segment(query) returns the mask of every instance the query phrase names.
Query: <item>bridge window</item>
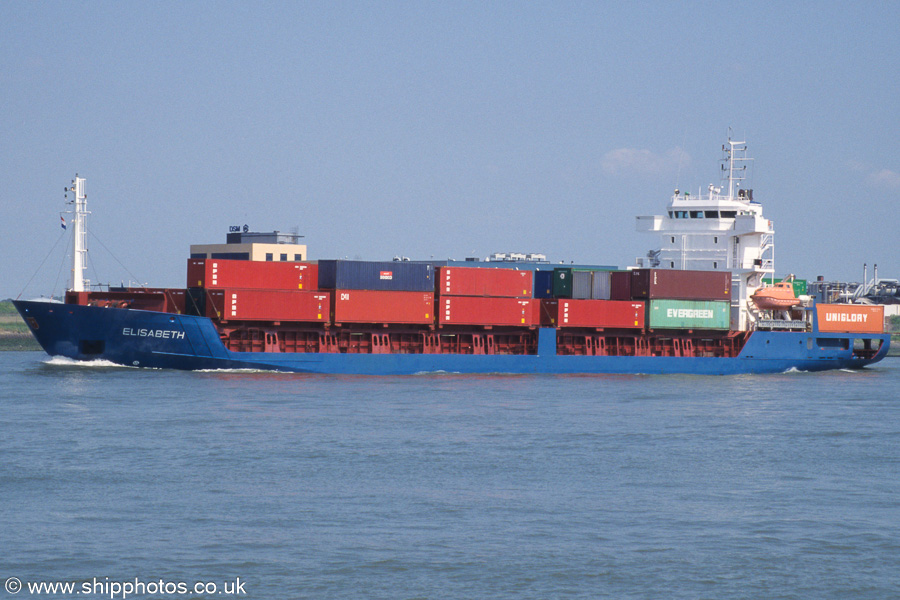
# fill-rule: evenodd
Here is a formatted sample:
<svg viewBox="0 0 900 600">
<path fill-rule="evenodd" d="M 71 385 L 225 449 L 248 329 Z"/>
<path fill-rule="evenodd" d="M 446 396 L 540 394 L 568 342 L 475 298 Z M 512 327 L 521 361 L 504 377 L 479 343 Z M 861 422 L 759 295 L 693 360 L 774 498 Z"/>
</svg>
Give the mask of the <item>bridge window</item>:
<svg viewBox="0 0 900 600">
<path fill-rule="evenodd" d="M 690 211 L 690 218 L 704 218 L 704 211 Z"/>
<path fill-rule="evenodd" d="M 707 210 L 709 211 L 705 211 L 705 218 L 711 218 L 713 219 L 718 218 L 718 211 L 712 210 Z"/>
<path fill-rule="evenodd" d="M 735 218 L 737 213 L 735 212 L 737 211 L 721 211 L 721 217 L 724 218 Z"/>
</svg>

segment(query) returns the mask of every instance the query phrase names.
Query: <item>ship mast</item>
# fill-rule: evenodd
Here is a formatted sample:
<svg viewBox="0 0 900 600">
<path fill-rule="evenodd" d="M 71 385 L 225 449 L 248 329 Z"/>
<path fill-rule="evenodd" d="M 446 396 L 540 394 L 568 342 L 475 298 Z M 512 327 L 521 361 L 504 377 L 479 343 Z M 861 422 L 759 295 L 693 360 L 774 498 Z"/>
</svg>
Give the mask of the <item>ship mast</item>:
<svg viewBox="0 0 900 600">
<path fill-rule="evenodd" d="M 86 217 L 89 213 L 86 208 L 85 179 L 77 175 L 67 190 L 74 193 L 74 200 L 69 204 L 74 204 L 73 219 L 73 258 L 71 290 L 78 292 L 85 291 L 86 281 L 84 277 L 86 252 Z"/>
<path fill-rule="evenodd" d="M 721 167 L 724 172 L 726 169 L 724 162 L 728 163 L 727 171 L 728 189 L 728 198 L 734 198 L 741 183 L 745 178 L 745 174 L 747 167 L 745 163 L 754 160 L 746 156 L 748 148 L 745 141 L 733 141 L 729 134 L 728 141 L 728 149 L 724 144 L 722 148 L 725 158 Z"/>
</svg>

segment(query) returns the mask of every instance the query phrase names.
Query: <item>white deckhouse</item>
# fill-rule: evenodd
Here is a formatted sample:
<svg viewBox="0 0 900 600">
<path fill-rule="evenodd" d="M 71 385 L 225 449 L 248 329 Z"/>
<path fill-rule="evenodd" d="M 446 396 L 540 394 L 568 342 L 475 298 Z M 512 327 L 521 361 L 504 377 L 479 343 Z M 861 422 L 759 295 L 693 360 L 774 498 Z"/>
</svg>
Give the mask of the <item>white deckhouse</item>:
<svg viewBox="0 0 900 600">
<path fill-rule="evenodd" d="M 763 279 L 774 276 L 774 231 L 772 222 L 763 216 L 761 204 L 753 199 L 753 190 L 741 188 L 749 161 L 746 142 L 734 142 L 729 138 L 727 145 L 723 145 L 723 187 L 708 186 L 707 193 L 694 196 L 676 189 L 668 205 L 666 215 L 636 216 L 636 224 L 638 232 L 655 233 L 659 236 L 659 247 L 648 252 L 646 257 L 637 258 L 637 266 L 643 268 L 732 271 L 733 276 L 732 329 L 747 330 L 756 318 L 747 300 L 763 283 Z"/>
</svg>

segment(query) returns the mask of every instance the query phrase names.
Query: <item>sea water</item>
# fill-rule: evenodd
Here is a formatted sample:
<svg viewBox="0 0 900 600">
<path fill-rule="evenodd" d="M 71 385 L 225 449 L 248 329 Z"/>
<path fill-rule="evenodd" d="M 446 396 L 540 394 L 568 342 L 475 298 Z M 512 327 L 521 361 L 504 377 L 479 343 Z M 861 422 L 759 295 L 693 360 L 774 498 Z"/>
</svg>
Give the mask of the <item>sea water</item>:
<svg viewBox="0 0 900 600">
<path fill-rule="evenodd" d="M 828 598 L 900 598 L 900 359 L 889 359 L 862 371 L 742 376 L 478 376 L 342 377 L 243 372 L 184 372 L 76 364 L 35 353 L 0 353 L 0 578 L 8 598 L 246 598 L 375 599 L 612 598 L 621 599 Z M 69 594 L 36 585 L 73 585 Z"/>
</svg>

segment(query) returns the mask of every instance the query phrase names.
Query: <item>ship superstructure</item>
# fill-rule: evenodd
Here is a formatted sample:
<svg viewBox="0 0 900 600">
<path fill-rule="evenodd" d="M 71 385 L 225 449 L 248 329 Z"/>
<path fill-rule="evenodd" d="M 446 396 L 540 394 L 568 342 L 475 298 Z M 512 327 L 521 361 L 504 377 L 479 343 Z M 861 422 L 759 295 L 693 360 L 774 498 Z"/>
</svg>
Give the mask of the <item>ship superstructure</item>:
<svg viewBox="0 0 900 600">
<path fill-rule="evenodd" d="M 764 282 L 774 276 L 774 228 L 772 222 L 764 217 L 762 206 L 753 196 L 753 190 L 742 188 L 749 161 L 746 142 L 730 140 L 722 148 L 722 186 L 709 185 L 705 193 L 694 195 L 676 189 L 668 204 L 665 215 L 636 216 L 637 232 L 658 234 L 660 247 L 635 260 L 638 267 L 683 270 L 731 271 L 733 277 L 732 310 L 732 328 L 744 331 L 750 329 L 756 318 L 748 299 Z"/>
</svg>

